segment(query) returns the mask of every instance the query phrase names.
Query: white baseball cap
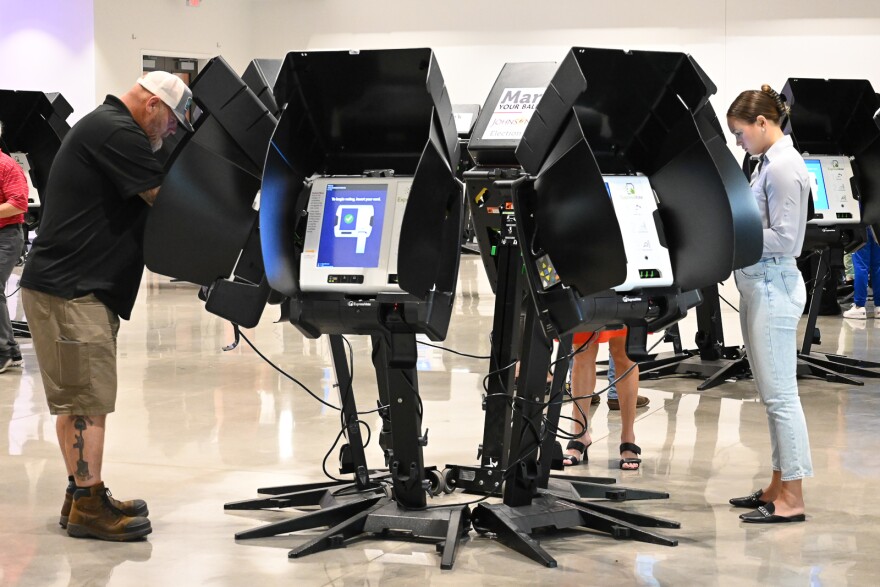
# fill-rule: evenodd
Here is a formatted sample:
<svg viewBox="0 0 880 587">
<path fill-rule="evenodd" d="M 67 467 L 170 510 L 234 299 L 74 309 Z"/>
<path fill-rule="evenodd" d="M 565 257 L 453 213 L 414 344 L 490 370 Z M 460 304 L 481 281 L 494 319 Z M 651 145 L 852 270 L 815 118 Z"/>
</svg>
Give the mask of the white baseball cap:
<svg viewBox="0 0 880 587">
<path fill-rule="evenodd" d="M 164 71 L 151 71 L 138 80 L 139 84 L 148 91 L 158 97 L 172 109 L 180 125 L 188 131 L 193 132 L 193 127 L 185 116 L 192 102 L 192 92 L 178 76 Z"/>
</svg>

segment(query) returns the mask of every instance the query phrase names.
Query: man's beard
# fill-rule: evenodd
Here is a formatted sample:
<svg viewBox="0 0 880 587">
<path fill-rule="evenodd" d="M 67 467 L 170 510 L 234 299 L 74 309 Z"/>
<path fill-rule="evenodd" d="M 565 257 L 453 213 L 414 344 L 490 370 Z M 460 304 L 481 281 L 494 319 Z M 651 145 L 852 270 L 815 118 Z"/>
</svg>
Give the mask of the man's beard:
<svg viewBox="0 0 880 587">
<path fill-rule="evenodd" d="M 153 153 L 158 152 L 161 148 L 163 144 L 163 138 L 159 138 L 151 142 L 151 146 Z"/>
</svg>

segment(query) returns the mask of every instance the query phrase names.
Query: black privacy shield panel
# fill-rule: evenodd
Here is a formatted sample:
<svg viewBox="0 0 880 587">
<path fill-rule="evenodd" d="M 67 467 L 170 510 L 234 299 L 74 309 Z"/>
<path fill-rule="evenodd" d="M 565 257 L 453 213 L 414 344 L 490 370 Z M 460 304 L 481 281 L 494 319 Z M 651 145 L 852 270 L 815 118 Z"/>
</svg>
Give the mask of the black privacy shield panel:
<svg viewBox="0 0 880 587">
<path fill-rule="evenodd" d="M 727 278 L 735 262 L 744 263 L 761 250 L 746 242 L 760 238 L 760 220 L 753 202 L 748 205 L 748 184 L 743 176 L 730 172 L 738 167 L 731 153 L 707 146 L 721 132 L 717 122 L 705 121 L 699 127 L 694 117 L 709 108 L 708 99 L 716 88 L 689 55 L 682 53 L 573 48 L 561 63 L 528 126 L 515 154 L 526 170 L 538 176 L 536 220 L 540 248 L 549 254 L 564 283 L 576 286 L 582 296 L 597 292 L 622 282 L 619 261 L 626 256 L 601 175 L 645 174 L 657 195 L 664 230 L 675 276 L 675 285 L 683 289 L 698 289 Z M 747 256 L 733 254 L 739 240 L 751 251 Z M 589 248 L 606 252 L 604 259 Z"/>
<path fill-rule="evenodd" d="M 71 128 L 66 120 L 74 110 L 61 94 L 0 89 L 0 120 L 5 124 L 0 144 L 5 153 L 26 153 L 31 168 L 30 172 L 34 186 L 44 199 L 46 185 L 51 165 L 64 137 Z"/>
<path fill-rule="evenodd" d="M 781 93 L 785 96 L 791 108 L 789 119 L 785 131 L 791 135 L 796 148 L 801 152 L 813 155 L 823 155 L 852 157 L 856 183 L 861 200 L 862 221 L 867 224 L 880 223 L 880 128 L 872 122 L 880 107 L 880 99 L 868 80 L 850 79 L 830 79 L 788 78 Z"/>
<path fill-rule="evenodd" d="M 183 135 L 166 165 L 167 174 L 156 202 L 149 215 L 145 237 L 145 262 L 151 270 L 171 277 L 207 286 L 219 278 L 229 277 L 257 220 L 258 212 L 252 207 L 260 185 L 263 160 L 276 121 L 263 104 L 221 57 L 210 61 L 191 85 L 195 101 L 203 112 L 195 123 L 195 133 Z"/>
<path fill-rule="evenodd" d="M 339 175 L 357 175 L 368 169 L 394 169 L 397 175 L 413 175 L 425 143 L 427 129 L 425 123 L 430 120 L 434 107 L 433 85 L 438 84 L 443 88 L 443 80 L 430 49 L 306 52 L 288 54 L 276 83 L 275 96 L 279 105 L 287 104 L 289 113 L 300 113 L 303 118 L 295 123 L 296 130 L 305 134 L 293 141 L 288 152 L 294 160 L 312 160 L 300 156 L 299 149 L 322 153 L 321 166 L 309 172 Z M 449 159 L 458 148 L 450 101 L 448 119 L 443 121 L 446 147 Z"/>
<path fill-rule="evenodd" d="M 284 109 L 270 145 L 263 180 L 260 220 L 262 248 L 269 282 L 274 289 L 291 296 L 299 293 L 299 257 L 302 246 L 298 232 L 307 199 L 301 196 L 308 177 L 358 177 L 370 170 L 392 170 L 396 177 L 412 177 L 412 186 L 400 233 L 399 284 L 406 291 L 422 298 L 433 286 L 452 292 L 457 274 L 457 240 L 448 236 L 460 230 L 461 190 L 453 175 L 460 151 L 451 102 L 431 48 L 355 51 L 290 52 L 285 59 L 275 87 L 275 99 Z"/>
<path fill-rule="evenodd" d="M 252 91 L 276 118 L 280 115 L 280 108 L 275 99 L 273 89 L 278 78 L 283 63 L 282 59 L 253 59 L 242 75 L 242 79 Z"/>
</svg>

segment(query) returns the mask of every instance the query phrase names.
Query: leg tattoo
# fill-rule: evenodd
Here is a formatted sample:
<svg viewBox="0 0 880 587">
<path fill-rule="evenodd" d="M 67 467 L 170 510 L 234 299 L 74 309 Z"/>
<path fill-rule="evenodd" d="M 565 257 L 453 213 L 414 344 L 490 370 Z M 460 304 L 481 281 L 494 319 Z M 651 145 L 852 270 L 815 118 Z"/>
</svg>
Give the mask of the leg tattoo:
<svg viewBox="0 0 880 587">
<path fill-rule="evenodd" d="M 93 424 L 89 418 L 81 416 L 76 416 L 74 423 L 74 428 L 78 431 L 78 435 L 75 435 L 76 440 L 72 447 L 79 450 L 79 457 L 75 474 L 75 477 L 82 480 L 88 480 L 92 479 L 92 475 L 90 474 L 88 462 L 83 459 L 84 453 L 84 432 L 89 424 Z"/>
</svg>

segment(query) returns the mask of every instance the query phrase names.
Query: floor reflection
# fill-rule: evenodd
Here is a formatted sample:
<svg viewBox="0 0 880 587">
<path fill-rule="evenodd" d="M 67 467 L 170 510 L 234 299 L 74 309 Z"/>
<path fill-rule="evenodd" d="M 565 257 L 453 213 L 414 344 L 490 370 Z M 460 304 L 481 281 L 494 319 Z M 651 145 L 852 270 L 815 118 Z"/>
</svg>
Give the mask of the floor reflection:
<svg viewBox="0 0 880 587">
<path fill-rule="evenodd" d="M 766 417 L 751 382 L 728 383 L 702 393 L 696 391 L 697 380 L 674 377 L 642 383 L 651 404 L 639 412 L 636 430 L 644 461 L 640 473 L 617 470 L 620 417 L 603 403 L 593 412 L 590 462 L 572 473 L 614 477 L 626 486 L 670 492 L 670 499 L 622 503 L 618 507 L 681 521 L 682 529 L 661 532 L 680 540 L 676 548 L 610 539 L 579 531 L 543 535 L 540 542 L 559 561 L 558 569 L 545 569 L 492 540 L 474 535 L 462 544 L 453 573 L 441 573 L 433 545 L 365 539 L 343 549 L 289 561 L 285 552 L 308 536 L 282 536 L 262 544 L 236 544 L 231 536 L 266 519 L 299 515 L 223 511 L 222 503 L 256 497 L 256 488 L 324 480 L 322 465 L 328 453 L 328 471 L 336 475 L 336 455 L 330 448 L 339 431 L 339 412 L 314 401 L 297 385 L 263 362 L 246 343 L 224 352 L 233 339 L 231 325 L 205 312 L 194 286 L 147 273 L 132 321 L 123 324 L 121 332 L 118 412 L 109 418 L 105 477 L 116 495 L 147 498 L 155 531 L 144 543 L 121 545 L 69 539 L 56 523 L 66 480 L 29 340 L 22 341 L 25 369 L 0 375 L 0 486 L 0 585 L 247 585 L 258 580 L 261 585 L 395 585 L 467 583 L 474 586 L 551 583 L 639 584 L 880 585 L 880 564 L 870 555 L 880 544 L 880 456 L 874 448 L 880 440 L 880 378 L 857 388 L 815 379 L 800 380 L 801 394 L 810 430 L 816 476 L 805 483 L 809 522 L 771 528 L 743 526 L 726 500 L 762 486 L 770 466 Z M 475 463 L 483 428 L 482 383 L 489 361 L 418 345 L 419 388 L 424 404 L 424 428 L 431 430 L 424 460 L 435 465 Z M 329 404 L 340 405 L 326 339 L 307 339 L 290 324 L 277 323 L 277 307 L 268 307 L 259 326 L 244 333 L 263 354 Z M 419 339 L 482 358 L 488 353 L 494 298 L 478 257 L 464 257 L 449 337 L 441 342 Z M 867 359 L 880 359 L 880 320 L 855 321 L 820 316 L 822 343 L 813 349 Z M 377 390 L 369 337 L 351 336 L 355 396 L 362 412 L 376 408 Z M 375 413 L 362 415 L 374 438 L 366 450 L 371 467 L 385 464 L 375 439 L 382 422 Z M 724 305 L 722 313 L 728 345 L 739 342 L 736 312 Z M 681 325 L 682 341 L 694 340 L 695 320 L 691 315 Z M 735 304 L 735 290 L 725 284 L 721 293 Z M 20 318 L 16 295 L 9 308 Z"/>
</svg>

